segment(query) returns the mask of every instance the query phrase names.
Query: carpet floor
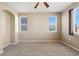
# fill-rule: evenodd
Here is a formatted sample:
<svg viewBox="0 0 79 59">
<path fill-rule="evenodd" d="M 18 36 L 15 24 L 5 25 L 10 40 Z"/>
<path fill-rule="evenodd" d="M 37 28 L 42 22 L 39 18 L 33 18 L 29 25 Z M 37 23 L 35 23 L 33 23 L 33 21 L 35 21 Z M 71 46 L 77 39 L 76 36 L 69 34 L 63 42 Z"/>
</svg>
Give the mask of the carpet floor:
<svg viewBox="0 0 79 59">
<path fill-rule="evenodd" d="M 11 45 L 7 47 L 4 49 L 4 54 L 3 52 L 0 56 L 79 56 L 79 52 L 78 52 L 67 46 L 61 43 L 19 43 L 15 45 Z"/>
</svg>

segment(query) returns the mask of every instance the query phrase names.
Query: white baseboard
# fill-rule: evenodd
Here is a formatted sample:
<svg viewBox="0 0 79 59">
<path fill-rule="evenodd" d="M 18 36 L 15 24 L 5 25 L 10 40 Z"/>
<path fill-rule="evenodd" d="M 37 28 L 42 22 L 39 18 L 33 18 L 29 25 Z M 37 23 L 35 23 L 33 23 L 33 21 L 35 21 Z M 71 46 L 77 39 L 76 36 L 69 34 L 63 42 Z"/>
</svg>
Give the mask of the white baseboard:
<svg viewBox="0 0 79 59">
<path fill-rule="evenodd" d="M 8 44 L 3 46 L 0 50 L 0 54 L 1 54 L 5 51 L 2 50 L 11 44 L 9 42 Z"/>
<path fill-rule="evenodd" d="M 3 46 L 2 49 L 3 49 L 12 44 L 17 44 L 18 42 L 14 43 L 9 43 Z"/>
<path fill-rule="evenodd" d="M 60 40 L 19 40 L 19 42 L 60 42 Z"/>
<path fill-rule="evenodd" d="M 0 54 L 1 54 L 5 51 L 3 49 L 10 45 L 10 43 L 9 43 L 5 45 L 0 49 Z"/>
<path fill-rule="evenodd" d="M 4 52 L 3 49 L 12 44 L 17 44 L 19 42 L 15 43 L 9 43 L 3 46 L 0 50 L 0 54 L 2 54 Z"/>
<path fill-rule="evenodd" d="M 14 45 L 18 43 L 19 42 L 17 42 L 15 43 L 9 43 Z"/>
<path fill-rule="evenodd" d="M 7 44 L 2 47 L 2 49 L 3 49 L 10 45 L 10 43 Z"/>
<path fill-rule="evenodd" d="M 66 45 L 79 52 L 79 49 L 69 44 L 64 41 L 61 41 L 62 43 Z"/>
</svg>

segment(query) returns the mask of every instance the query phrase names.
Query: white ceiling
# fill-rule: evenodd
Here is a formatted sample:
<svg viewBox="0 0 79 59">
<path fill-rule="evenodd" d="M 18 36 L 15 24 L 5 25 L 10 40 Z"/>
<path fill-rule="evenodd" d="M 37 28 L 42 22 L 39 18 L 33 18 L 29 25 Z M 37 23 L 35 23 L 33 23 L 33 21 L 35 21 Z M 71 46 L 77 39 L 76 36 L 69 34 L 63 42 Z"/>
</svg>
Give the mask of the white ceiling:
<svg viewBox="0 0 79 59">
<path fill-rule="evenodd" d="M 67 8 L 73 3 L 71 2 L 48 2 L 48 3 L 50 7 L 48 8 L 46 8 L 44 4 L 40 3 L 42 4 L 39 4 L 37 8 L 35 10 L 34 7 L 36 3 L 34 2 L 8 2 L 7 4 L 12 8 L 18 12 L 21 13 L 23 13 L 28 12 L 26 13 L 35 12 L 61 12 Z"/>
</svg>

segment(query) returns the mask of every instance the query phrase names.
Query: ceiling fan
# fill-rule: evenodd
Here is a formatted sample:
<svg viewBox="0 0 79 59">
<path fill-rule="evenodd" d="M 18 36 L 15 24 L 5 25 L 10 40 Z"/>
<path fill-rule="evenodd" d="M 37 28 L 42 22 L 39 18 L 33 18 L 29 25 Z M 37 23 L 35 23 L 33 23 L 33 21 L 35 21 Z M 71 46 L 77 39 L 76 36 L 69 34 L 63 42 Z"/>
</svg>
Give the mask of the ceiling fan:
<svg viewBox="0 0 79 59">
<path fill-rule="evenodd" d="M 49 6 L 47 2 L 43 2 L 43 3 L 48 9 Z M 36 8 L 37 8 L 40 3 L 41 2 L 37 2 L 35 6 L 33 7 Z"/>
</svg>

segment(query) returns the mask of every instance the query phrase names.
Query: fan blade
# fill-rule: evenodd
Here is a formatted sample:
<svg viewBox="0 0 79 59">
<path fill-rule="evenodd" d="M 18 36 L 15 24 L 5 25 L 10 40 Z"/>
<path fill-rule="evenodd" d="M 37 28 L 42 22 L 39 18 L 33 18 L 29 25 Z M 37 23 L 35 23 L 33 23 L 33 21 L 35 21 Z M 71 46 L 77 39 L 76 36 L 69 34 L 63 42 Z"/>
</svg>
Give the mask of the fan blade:
<svg viewBox="0 0 79 59">
<path fill-rule="evenodd" d="M 37 7 L 39 4 L 39 2 L 37 2 L 34 8 L 38 8 Z"/>
<path fill-rule="evenodd" d="M 49 6 L 47 2 L 44 2 L 44 4 L 48 9 Z"/>
</svg>

